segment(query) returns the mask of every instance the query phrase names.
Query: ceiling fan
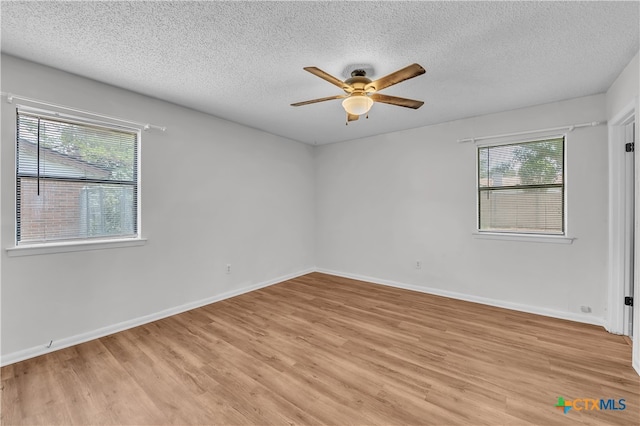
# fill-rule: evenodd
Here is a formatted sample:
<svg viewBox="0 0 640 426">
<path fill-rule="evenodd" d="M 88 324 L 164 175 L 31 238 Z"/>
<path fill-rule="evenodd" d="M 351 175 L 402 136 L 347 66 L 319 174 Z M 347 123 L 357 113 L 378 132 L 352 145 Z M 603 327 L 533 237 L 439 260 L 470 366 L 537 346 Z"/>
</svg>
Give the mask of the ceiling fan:
<svg viewBox="0 0 640 426">
<path fill-rule="evenodd" d="M 425 73 L 425 68 L 415 63 L 374 81 L 368 78 L 364 69 L 356 69 L 351 72 L 351 78 L 342 81 L 316 67 L 307 67 L 303 69 L 341 88 L 345 94 L 315 99 L 291 104 L 291 106 L 301 106 L 330 100 L 343 99 L 342 105 L 347 114 L 347 122 L 358 120 L 360 115 L 367 114 L 374 102 L 378 102 L 415 109 L 420 108 L 425 102 L 376 93 L 381 90 L 406 80 L 416 77 Z"/>
</svg>

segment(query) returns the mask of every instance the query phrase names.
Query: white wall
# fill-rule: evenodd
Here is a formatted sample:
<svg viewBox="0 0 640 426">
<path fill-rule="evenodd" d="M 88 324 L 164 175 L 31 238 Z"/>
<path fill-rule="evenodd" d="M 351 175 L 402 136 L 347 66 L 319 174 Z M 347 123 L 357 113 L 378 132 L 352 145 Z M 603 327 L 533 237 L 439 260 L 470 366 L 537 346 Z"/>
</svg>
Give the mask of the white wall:
<svg viewBox="0 0 640 426">
<path fill-rule="evenodd" d="M 611 119 L 631 102 L 637 99 L 640 92 L 640 70 L 639 65 L 640 51 L 630 62 L 621 73 L 607 91 L 606 96 L 607 118 Z"/>
<path fill-rule="evenodd" d="M 317 228 L 317 265 L 320 269 L 425 291 L 451 295 L 599 324 L 603 322 L 606 303 L 607 263 L 607 128 L 603 126 L 576 129 L 567 136 L 568 235 L 577 238 L 572 245 L 475 239 L 472 235 L 476 227 L 476 147 L 471 143 L 457 143 L 458 139 L 561 126 L 606 119 L 604 94 L 587 97 L 484 116 L 319 147 L 316 154 Z M 581 314 L 580 305 L 592 307 L 592 314 Z M 422 260 L 422 270 L 415 269 L 415 260 Z"/>
<path fill-rule="evenodd" d="M 3 359 L 25 350 L 27 355 L 52 340 L 72 341 L 73 337 L 189 303 L 235 292 L 305 271 L 314 266 L 314 163 L 312 147 L 157 100 L 12 57 L 2 56 L 2 91 L 123 118 L 167 126 L 167 132 L 153 131 L 143 132 L 141 159 L 142 235 L 148 239 L 146 246 L 9 258 L 5 249 L 14 246 L 15 148 L 15 106 L 2 101 L 1 177 L 2 347 Z M 225 274 L 225 266 L 232 263 L 232 275 Z"/>
</svg>

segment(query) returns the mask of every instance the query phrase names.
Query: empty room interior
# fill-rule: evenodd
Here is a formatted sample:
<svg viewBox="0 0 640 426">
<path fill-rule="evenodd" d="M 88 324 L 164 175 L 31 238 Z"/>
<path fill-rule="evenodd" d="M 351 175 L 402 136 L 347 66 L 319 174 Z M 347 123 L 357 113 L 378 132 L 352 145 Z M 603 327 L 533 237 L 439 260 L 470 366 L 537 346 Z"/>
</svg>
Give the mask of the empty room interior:
<svg viewBox="0 0 640 426">
<path fill-rule="evenodd" d="M 640 311 L 633 303 L 639 288 L 640 163 L 635 150 L 640 118 L 640 2 L 427 2 L 1 1 L 0 285 L 1 425 L 175 424 L 492 425 L 638 424 L 640 417 Z"/>
</svg>

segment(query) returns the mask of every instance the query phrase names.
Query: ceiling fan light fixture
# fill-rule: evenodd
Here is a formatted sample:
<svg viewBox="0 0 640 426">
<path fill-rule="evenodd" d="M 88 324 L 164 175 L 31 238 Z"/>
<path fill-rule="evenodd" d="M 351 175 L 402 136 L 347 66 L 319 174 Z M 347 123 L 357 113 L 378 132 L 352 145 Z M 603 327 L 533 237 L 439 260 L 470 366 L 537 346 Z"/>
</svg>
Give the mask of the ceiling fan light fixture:
<svg viewBox="0 0 640 426">
<path fill-rule="evenodd" d="M 348 114 L 357 115 L 362 115 L 367 113 L 370 109 L 374 101 L 368 96 L 364 94 L 353 94 L 343 100 L 342 105 L 345 110 Z"/>
</svg>

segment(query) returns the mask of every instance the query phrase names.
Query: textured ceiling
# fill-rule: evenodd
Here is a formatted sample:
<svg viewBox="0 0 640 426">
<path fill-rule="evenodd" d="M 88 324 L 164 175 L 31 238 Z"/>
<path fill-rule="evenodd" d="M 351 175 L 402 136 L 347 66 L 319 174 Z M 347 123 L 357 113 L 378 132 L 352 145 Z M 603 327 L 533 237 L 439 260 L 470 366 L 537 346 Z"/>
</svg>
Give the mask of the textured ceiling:
<svg viewBox="0 0 640 426">
<path fill-rule="evenodd" d="M 299 141 L 320 144 L 341 141 L 548 102 L 604 92 L 639 49 L 639 1 L 628 2 L 190 2 L 1 2 L 2 52 L 196 109 L 236 122 Z M 416 62 L 427 69 L 426 74 L 388 88 L 380 93 L 424 100 L 426 105 L 417 110 L 375 103 L 368 118 L 345 125 L 345 114 L 338 100 L 293 108 L 290 103 L 342 93 L 340 89 L 301 69 L 313 65 L 343 80 L 349 64 L 371 64 L 374 79 Z"/>
</svg>

